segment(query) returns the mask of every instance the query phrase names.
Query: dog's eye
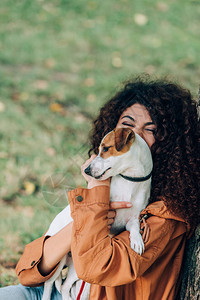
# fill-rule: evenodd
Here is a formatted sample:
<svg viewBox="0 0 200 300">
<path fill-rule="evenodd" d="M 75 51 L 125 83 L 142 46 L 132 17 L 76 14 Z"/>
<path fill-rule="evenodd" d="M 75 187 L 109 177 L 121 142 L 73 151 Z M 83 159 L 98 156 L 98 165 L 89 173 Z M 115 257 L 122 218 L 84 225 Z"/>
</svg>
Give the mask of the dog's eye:
<svg viewBox="0 0 200 300">
<path fill-rule="evenodd" d="M 108 151 L 110 147 L 103 147 L 103 152 L 107 152 Z"/>
</svg>

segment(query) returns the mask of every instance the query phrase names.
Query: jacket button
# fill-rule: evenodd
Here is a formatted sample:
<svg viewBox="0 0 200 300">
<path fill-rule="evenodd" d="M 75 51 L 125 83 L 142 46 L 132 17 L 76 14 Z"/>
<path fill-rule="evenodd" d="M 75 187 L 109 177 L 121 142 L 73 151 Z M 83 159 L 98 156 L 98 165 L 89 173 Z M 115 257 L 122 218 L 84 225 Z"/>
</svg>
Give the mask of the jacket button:
<svg viewBox="0 0 200 300">
<path fill-rule="evenodd" d="M 31 265 L 32 267 L 35 263 L 35 261 L 32 261 Z"/>
<path fill-rule="evenodd" d="M 79 195 L 79 196 L 76 197 L 77 201 L 80 202 L 83 200 L 83 197 Z"/>
</svg>

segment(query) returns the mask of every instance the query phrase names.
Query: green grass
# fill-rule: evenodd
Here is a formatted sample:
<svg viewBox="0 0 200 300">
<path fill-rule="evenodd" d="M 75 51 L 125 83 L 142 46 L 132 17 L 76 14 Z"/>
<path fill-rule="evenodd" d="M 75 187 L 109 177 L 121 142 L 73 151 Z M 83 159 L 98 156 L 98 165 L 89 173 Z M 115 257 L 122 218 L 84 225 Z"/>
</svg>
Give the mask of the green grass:
<svg viewBox="0 0 200 300">
<path fill-rule="evenodd" d="M 45 200 L 43 195 L 47 178 L 52 175 L 63 174 L 65 183 L 73 187 L 85 184 L 80 174 L 80 165 L 87 157 L 86 153 L 89 147 L 87 142 L 92 120 L 98 113 L 99 108 L 116 90 L 122 81 L 137 74 L 146 73 L 157 76 L 166 76 L 190 89 L 196 98 L 200 76 L 200 43 L 199 38 L 200 18 L 200 1 L 189 0 L 160 2 L 155 0 L 150 1 L 130 0 L 89 1 L 83 0 L 76 1 L 60 0 L 49 1 L 44 0 L 0 0 L 0 155 L 0 192 L 0 226 L 1 230 L 0 241 L 0 286 L 17 283 L 14 267 L 22 252 L 25 244 L 42 235 L 53 218 L 67 202 L 63 196 L 54 204 L 52 198 Z M 29 186 L 25 185 L 28 180 Z"/>
</svg>

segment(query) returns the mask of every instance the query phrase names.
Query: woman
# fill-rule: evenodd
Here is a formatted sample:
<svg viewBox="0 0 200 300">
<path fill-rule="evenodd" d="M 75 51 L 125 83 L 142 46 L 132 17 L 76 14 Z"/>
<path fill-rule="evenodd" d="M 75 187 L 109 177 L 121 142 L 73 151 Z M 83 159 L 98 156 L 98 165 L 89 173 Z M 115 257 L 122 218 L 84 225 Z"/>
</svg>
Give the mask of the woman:
<svg viewBox="0 0 200 300">
<path fill-rule="evenodd" d="M 121 91 L 105 104 L 94 124 L 90 153 L 98 154 L 98 147 L 103 136 L 116 127 L 128 127 L 140 135 L 147 143 L 151 150 L 154 164 L 152 178 L 152 188 L 149 204 L 145 210 L 141 212 L 141 227 L 145 216 L 147 225 L 150 230 L 149 237 L 145 244 L 145 252 L 140 256 L 130 248 L 129 234 L 126 230 L 117 236 L 109 237 L 109 229 L 114 219 L 115 213 L 113 209 L 117 209 L 121 207 L 130 207 L 130 203 L 113 203 L 110 210 L 109 203 L 109 180 L 99 181 L 86 175 L 83 171 L 94 157 L 93 155 L 83 166 L 82 171 L 83 175 L 88 182 L 88 189 L 79 188 L 69 192 L 69 200 L 74 221 L 64 228 L 54 236 L 48 238 L 42 237 L 27 245 L 23 255 L 16 268 L 21 283 L 28 286 L 37 286 L 52 276 L 60 259 L 71 250 L 76 271 L 80 278 L 91 283 L 90 299 L 126 300 L 131 299 L 176 299 L 180 284 L 180 273 L 185 243 L 197 224 L 200 216 L 199 208 L 200 156 L 200 134 L 196 103 L 192 99 L 190 92 L 173 83 L 162 81 L 150 81 L 145 78 L 139 78 L 125 84 Z M 26 288 L 20 287 L 23 294 L 28 293 Z M 35 293 L 35 288 L 29 288 L 31 292 Z M 55 298 L 59 295 L 54 291 Z M 42 288 L 37 288 L 42 294 Z M 31 298 L 17 298 L 21 299 L 33 299 Z"/>
</svg>

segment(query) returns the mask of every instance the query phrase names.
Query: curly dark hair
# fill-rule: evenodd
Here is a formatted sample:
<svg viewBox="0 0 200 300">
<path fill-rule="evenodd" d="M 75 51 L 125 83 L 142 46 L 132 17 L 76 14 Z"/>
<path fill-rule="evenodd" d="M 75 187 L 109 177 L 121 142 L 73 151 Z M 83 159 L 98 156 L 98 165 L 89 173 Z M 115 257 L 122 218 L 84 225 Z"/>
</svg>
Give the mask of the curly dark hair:
<svg viewBox="0 0 200 300">
<path fill-rule="evenodd" d="M 125 83 L 122 89 L 118 92 L 100 109 L 100 113 L 93 125 L 93 130 L 91 134 L 91 148 L 88 153 L 98 153 L 98 148 L 102 139 L 107 133 L 115 128 L 122 113 L 126 109 L 136 103 L 143 105 L 148 111 L 157 128 L 154 134 L 155 142 L 152 146 L 151 150 L 154 164 L 152 178 L 152 186 L 150 199 L 150 203 L 163 199 L 167 207 L 172 213 L 181 217 L 193 227 L 199 223 L 200 213 L 200 123 L 198 119 L 197 108 L 197 103 L 192 97 L 190 92 L 177 84 L 164 80 L 150 80 L 150 77 L 138 77 Z"/>
</svg>

